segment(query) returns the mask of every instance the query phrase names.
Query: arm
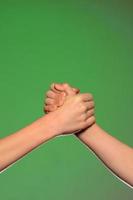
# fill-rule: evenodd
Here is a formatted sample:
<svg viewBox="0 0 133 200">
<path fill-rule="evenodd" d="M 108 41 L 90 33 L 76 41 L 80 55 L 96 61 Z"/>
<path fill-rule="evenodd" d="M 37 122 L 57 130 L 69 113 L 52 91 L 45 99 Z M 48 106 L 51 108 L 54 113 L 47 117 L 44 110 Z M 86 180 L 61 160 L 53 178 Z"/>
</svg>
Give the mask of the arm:
<svg viewBox="0 0 133 200">
<path fill-rule="evenodd" d="M 77 137 L 91 149 L 100 159 L 113 173 L 121 179 L 132 187 L 133 187 L 133 149 L 130 147 L 124 144 L 115 138 L 110 135 L 102 129 L 96 124 L 95 123 L 92 127 L 88 128 L 84 131 L 77 134 Z"/>
<path fill-rule="evenodd" d="M 91 126 L 90 126 L 85 130 L 80 131 L 79 133 L 75 134 L 80 140 L 81 141 L 86 144 L 86 146 L 90 148 L 100 159 L 113 173 L 125 182 L 133 187 L 133 148 L 129 147 L 110 135 L 99 127 L 96 123 L 94 125 L 93 122 Z M 56 97 L 56 90 L 60 91 L 60 93 L 64 91 L 66 91 L 67 96 L 76 95 L 76 91 L 75 93 L 72 87 L 71 87 L 67 84 L 57 84 L 54 86 L 53 84 L 51 87 L 51 92 L 54 92 L 54 94 L 49 92 L 47 94 L 47 100 L 51 98 L 52 99 L 53 97 L 53 104 L 51 104 L 51 106 L 58 104 L 57 106 L 62 105 L 64 100 L 60 94 L 60 99 L 59 96 L 59 92 Z M 50 104 L 45 106 L 46 110 L 48 111 L 52 111 Z M 94 115 L 93 111 L 91 114 Z"/>
<path fill-rule="evenodd" d="M 88 107 L 87 101 L 88 97 L 88 94 L 83 94 L 74 97 L 74 96 L 64 103 L 64 105 L 57 110 L 41 118 L 34 122 L 30 125 L 25 128 L 22 129 L 15 133 L 0 140 L 0 172 L 5 169 L 9 166 L 14 163 L 28 153 L 43 143 L 49 140 L 58 135 L 72 132 L 83 128 L 87 128 L 88 126 L 91 122 L 86 115 L 86 111 Z"/>
<path fill-rule="evenodd" d="M 56 133 L 56 129 L 53 129 L 53 130 L 49 128 L 49 121 L 46 117 L 42 117 L 25 128 L 22 129 L 15 133 L 4 138 L 0 140 L 0 171 L 4 170 L 6 168 L 28 153 L 41 144 L 53 138 Z"/>
</svg>

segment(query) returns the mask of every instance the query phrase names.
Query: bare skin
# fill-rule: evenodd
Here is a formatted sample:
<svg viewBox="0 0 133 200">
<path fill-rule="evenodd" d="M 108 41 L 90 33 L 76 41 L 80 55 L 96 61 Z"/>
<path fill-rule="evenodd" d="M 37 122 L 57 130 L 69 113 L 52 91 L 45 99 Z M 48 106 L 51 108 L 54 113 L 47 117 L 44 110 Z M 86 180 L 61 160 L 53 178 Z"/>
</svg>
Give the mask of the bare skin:
<svg viewBox="0 0 133 200">
<path fill-rule="evenodd" d="M 2 139 L 0 139 L 0 173 L 4 170 L 9 166 L 14 163 L 28 153 L 43 143 L 59 135 L 78 131 L 79 130 L 84 129 L 90 125 L 94 120 L 93 117 L 89 118 L 87 113 L 88 113 L 89 106 L 88 104 L 89 94 L 78 94 L 77 96 L 73 96 L 68 99 L 59 109 L 53 112 L 48 115 L 46 115 L 39 119 L 34 122 L 28 126 L 20 130 L 15 133 L 8 136 Z"/>
<path fill-rule="evenodd" d="M 93 124 L 84 130 L 82 130 L 76 134 L 75 135 L 93 151 L 100 159 L 105 165 L 108 169 L 110 169 L 112 173 L 125 183 L 133 188 L 133 148 L 130 147 L 113 137 L 101 128 L 95 123 L 91 123 Z M 60 106 L 62 106 L 66 99 L 71 96 L 79 94 L 79 90 L 71 87 L 70 85 L 66 84 L 51 84 L 51 89 L 47 92 L 47 96 L 44 109 L 47 113 L 54 111 L 57 109 L 58 110 Z M 92 109 L 91 107 L 90 111 L 91 110 L 89 117 L 93 116 L 94 114 L 94 108 Z M 93 102 L 93 97 L 92 100 Z"/>
</svg>

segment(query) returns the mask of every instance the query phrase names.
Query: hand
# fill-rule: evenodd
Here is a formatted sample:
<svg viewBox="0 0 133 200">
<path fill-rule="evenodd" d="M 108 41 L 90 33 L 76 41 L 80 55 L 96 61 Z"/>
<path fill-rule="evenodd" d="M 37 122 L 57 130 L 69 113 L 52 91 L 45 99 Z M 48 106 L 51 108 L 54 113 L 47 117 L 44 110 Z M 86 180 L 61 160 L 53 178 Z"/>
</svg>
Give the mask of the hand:
<svg viewBox="0 0 133 200">
<path fill-rule="evenodd" d="M 63 105 L 65 101 L 65 100 L 74 95 L 78 94 L 80 91 L 79 89 L 71 87 L 66 83 L 62 84 L 52 84 L 50 90 L 47 92 L 46 97 L 46 98 L 44 106 L 44 111 L 47 113 L 54 111 L 59 107 Z"/>
<path fill-rule="evenodd" d="M 64 104 L 64 103 L 68 98 L 77 94 L 79 94 L 80 90 L 78 88 L 74 88 L 69 85 L 70 84 L 65 83 L 63 84 L 52 84 L 49 91 L 47 92 L 46 97 L 45 103 L 44 106 L 44 111 L 47 113 L 54 111 Z M 89 94 L 90 98 L 89 99 L 90 104 L 93 104 L 94 106 L 94 102 L 92 94 Z M 94 107 L 92 108 L 93 110 L 93 114 L 94 112 Z"/>
<path fill-rule="evenodd" d="M 71 96 L 65 100 L 64 104 L 57 109 L 53 112 L 51 112 L 46 116 L 49 117 L 50 122 L 51 121 L 53 121 L 52 128 L 54 127 L 57 131 L 57 135 L 63 134 L 76 132 L 80 130 L 85 129 L 91 125 L 95 122 L 95 118 L 93 115 L 93 109 L 94 105 L 93 101 L 89 102 L 90 100 L 90 94 L 86 93 L 84 94 L 79 94 Z"/>
</svg>

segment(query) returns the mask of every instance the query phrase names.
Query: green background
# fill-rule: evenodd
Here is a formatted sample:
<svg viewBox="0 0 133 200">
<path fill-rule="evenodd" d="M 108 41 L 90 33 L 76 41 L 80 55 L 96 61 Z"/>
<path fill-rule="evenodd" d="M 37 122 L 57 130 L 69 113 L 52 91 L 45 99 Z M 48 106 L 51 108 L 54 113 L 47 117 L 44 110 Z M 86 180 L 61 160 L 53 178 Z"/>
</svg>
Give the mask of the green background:
<svg viewBox="0 0 133 200">
<path fill-rule="evenodd" d="M 133 28 L 132 24 L 133 18 L 133 3 L 130 1 L 89 1 L 85 0 L 43 1 L 40 0 L 36 1 L 14 1 L 0 0 L 0 109 L 0 133 L 1 137 L 7 136 L 32 122 L 43 114 L 42 108 L 44 99 L 44 95 L 52 82 L 67 82 L 74 86 L 79 87 L 82 92 L 89 92 L 93 93 L 96 104 L 96 111 L 97 121 L 103 128 L 116 137 L 129 145 L 133 146 L 133 111 L 132 107 L 133 97 L 133 92 L 132 88 L 133 84 Z M 69 200 L 84 200 L 93 199 L 91 200 L 133 199 L 133 191 L 125 185 L 110 173 L 92 153 L 73 136 L 65 136 L 56 138 L 42 146 L 25 157 L 0 175 L 0 200 L 43 200 Z"/>
</svg>

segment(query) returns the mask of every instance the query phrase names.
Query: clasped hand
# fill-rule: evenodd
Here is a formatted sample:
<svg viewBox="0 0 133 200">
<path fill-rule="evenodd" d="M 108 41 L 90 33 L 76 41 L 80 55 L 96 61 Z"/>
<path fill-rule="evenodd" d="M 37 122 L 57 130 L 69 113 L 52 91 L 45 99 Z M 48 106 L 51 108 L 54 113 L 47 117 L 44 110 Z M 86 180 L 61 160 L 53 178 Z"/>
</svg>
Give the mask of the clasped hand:
<svg viewBox="0 0 133 200">
<path fill-rule="evenodd" d="M 47 114 L 51 114 L 52 115 L 54 119 L 54 124 L 56 120 L 57 124 L 58 122 L 58 128 L 57 135 L 64 134 L 79 132 L 79 131 L 87 128 L 95 123 L 94 108 L 94 103 L 93 96 L 89 93 L 80 94 L 78 89 L 72 87 L 68 84 L 64 83 L 65 84 L 52 84 L 49 91 L 47 92 L 46 97 L 44 108 L 44 110 Z"/>
</svg>

